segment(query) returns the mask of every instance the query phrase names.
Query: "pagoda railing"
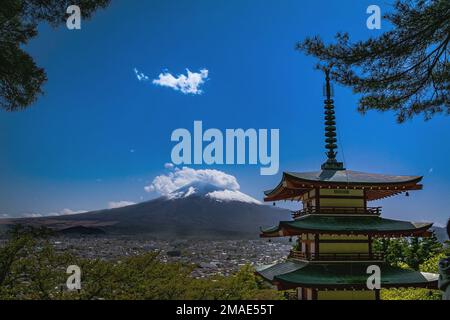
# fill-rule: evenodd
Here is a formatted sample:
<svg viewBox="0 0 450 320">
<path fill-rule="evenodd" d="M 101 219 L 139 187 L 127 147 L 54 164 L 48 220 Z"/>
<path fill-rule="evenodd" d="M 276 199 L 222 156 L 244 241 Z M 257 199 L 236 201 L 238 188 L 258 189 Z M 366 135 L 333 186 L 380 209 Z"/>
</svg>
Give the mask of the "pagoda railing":
<svg viewBox="0 0 450 320">
<path fill-rule="evenodd" d="M 382 207 L 333 207 L 321 206 L 319 207 L 309 207 L 296 211 L 292 211 L 292 215 L 294 219 L 300 217 L 304 215 L 313 214 L 355 214 L 374 215 L 379 216 L 381 212 Z"/>
<path fill-rule="evenodd" d="M 294 259 L 300 260 L 315 261 L 384 261 L 384 254 L 380 252 L 372 253 L 311 253 L 305 253 L 300 251 L 292 250 L 289 255 L 289 258 Z"/>
</svg>

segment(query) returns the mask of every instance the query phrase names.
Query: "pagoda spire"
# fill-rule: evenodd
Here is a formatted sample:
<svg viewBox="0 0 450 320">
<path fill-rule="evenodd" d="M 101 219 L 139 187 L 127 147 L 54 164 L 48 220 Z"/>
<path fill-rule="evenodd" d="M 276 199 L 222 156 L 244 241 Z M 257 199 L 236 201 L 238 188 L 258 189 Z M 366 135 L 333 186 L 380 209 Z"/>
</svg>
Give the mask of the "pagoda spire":
<svg viewBox="0 0 450 320">
<path fill-rule="evenodd" d="M 332 88 L 330 82 L 330 68 L 324 68 L 326 82 L 325 87 L 325 94 L 326 98 L 324 107 L 325 113 L 325 144 L 327 159 L 321 166 L 322 170 L 345 170 L 343 163 L 336 160 L 337 150 L 336 152 L 337 146 L 336 129 L 335 114 L 332 96 Z"/>
</svg>

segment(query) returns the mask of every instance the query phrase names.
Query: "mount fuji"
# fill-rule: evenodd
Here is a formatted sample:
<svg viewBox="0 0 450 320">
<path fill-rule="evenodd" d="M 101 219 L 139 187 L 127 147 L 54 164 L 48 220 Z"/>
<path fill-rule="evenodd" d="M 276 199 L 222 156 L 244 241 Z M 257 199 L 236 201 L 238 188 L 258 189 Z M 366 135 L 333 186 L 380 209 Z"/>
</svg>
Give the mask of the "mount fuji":
<svg viewBox="0 0 450 320">
<path fill-rule="evenodd" d="M 202 182 L 194 182 L 182 187 L 171 193 L 166 196 L 169 199 L 175 199 L 184 198 L 192 196 L 200 197 L 204 197 L 215 200 L 220 202 L 225 201 L 234 201 L 257 204 L 261 205 L 263 203 L 237 190 L 231 190 L 215 186 L 215 185 Z"/>
<path fill-rule="evenodd" d="M 205 182 L 195 182 L 184 186 L 166 195 L 149 201 L 118 208 L 94 211 L 70 215 L 34 218 L 10 219 L 0 220 L 0 224 L 6 225 L 17 223 L 33 225 L 43 225 L 68 234 L 73 234 L 79 231 L 91 234 L 96 233 L 110 235 L 143 236 L 158 239 L 220 239 L 257 238 L 259 234 L 259 228 L 276 224 L 279 220 L 290 220 L 290 211 L 266 205 L 248 195 L 237 190 L 225 189 Z"/>
</svg>

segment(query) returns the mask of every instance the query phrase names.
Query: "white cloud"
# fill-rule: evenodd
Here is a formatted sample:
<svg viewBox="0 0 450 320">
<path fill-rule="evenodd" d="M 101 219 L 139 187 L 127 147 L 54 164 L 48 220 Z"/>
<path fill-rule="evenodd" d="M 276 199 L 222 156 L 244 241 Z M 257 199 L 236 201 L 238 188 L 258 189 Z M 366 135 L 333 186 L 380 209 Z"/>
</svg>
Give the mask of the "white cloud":
<svg viewBox="0 0 450 320">
<path fill-rule="evenodd" d="M 187 76 L 183 74 L 179 75 L 176 77 L 171 74 L 172 73 L 167 72 L 159 74 L 159 78 L 152 81 L 153 84 L 157 85 L 171 88 L 177 91 L 180 91 L 185 94 L 201 94 L 200 86 L 208 79 L 208 75 L 209 71 L 206 69 L 201 69 L 199 73 L 193 72 L 186 68 Z"/>
<path fill-rule="evenodd" d="M 23 217 L 32 218 L 36 218 L 43 217 L 43 215 L 38 213 L 27 213 L 23 214 Z"/>
<path fill-rule="evenodd" d="M 177 189 L 195 182 L 201 182 L 213 185 L 220 188 L 232 190 L 238 190 L 240 187 L 235 177 L 218 170 L 206 169 L 202 169 L 196 170 L 188 167 L 184 167 L 181 169 L 175 168 L 175 170 L 166 175 L 157 176 L 152 182 L 152 183 L 144 188 L 146 192 L 156 192 L 164 196 L 168 196 Z"/>
<path fill-rule="evenodd" d="M 70 215 L 88 212 L 89 211 L 83 210 L 74 210 L 66 208 L 56 212 L 44 213 L 31 212 L 18 214 L 16 215 L 0 214 L 0 218 L 32 218 L 49 217 L 62 216 L 66 215 Z"/>
<path fill-rule="evenodd" d="M 149 79 L 150 78 L 143 73 L 137 70 L 137 68 L 134 68 L 134 71 L 136 76 L 139 81 L 148 81 Z"/>
<path fill-rule="evenodd" d="M 169 169 L 173 169 L 174 167 L 175 166 L 171 163 L 165 163 L 164 166 L 164 168 Z"/>
<path fill-rule="evenodd" d="M 29 214 L 29 217 L 34 217 L 53 216 L 60 216 L 78 214 L 88 212 L 85 210 L 74 210 L 66 208 L 57 212 L 53 212 L 45 214 L 37 213 L 33 213 Z"/>
<path fill-rule="evenodd" d="M 118 201 L 116 202 L 112 201 L 108 203 L 108 208 L 110 209 L 119 208 L 136 204 L 135 202 L 127 201 Z"/>
<path fill-rule="evenodd" d="M 56 215 L 67 215 L 78 214 L 88 212 L 85 210 L 75 210 L 67 209 L 67 208 L 62 210 Z"/>
</svg>

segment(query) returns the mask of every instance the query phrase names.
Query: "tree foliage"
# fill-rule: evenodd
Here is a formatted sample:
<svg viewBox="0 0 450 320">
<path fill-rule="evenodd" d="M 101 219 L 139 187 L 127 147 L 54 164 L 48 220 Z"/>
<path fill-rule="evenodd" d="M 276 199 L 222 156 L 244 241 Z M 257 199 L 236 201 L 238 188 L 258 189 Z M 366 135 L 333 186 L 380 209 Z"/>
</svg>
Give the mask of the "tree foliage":
<svg viewBox="0 0 450 320">
<path fill-rule="evenodd" d="M 164 263 L 159 260 L 158 253 L 153 252 L 132 257 L 128 257 L 115 261 L 107 261 L 95 259 L 83 259 L 67 253 L 56 252 L 49 240 L 48 235 L 44 230 L 26 229 L 20 227 L 13 231 L 7 244 L 0 248 L 0 299 L 82 299 L 86 300 L 99 299 L 125 299 L 129 300 L 158 299 L 170 300 L 179 299 L 193 299 L 197 300 L 208 299 L 232 300 L 251 299 L 282 299 L 281 293 L 267 286 L 261 279 L 256 276 L 252 267 L 248 265 L 244 266 L 235 274 L 228 277 L 218 276 L 202 279 L 192 278 L 191 273 L 195 266 L 178 263 Z M 82 272 L 81 280 L 82 288 L 78 291 L 68 291 L 65 284 L 68 276 L 65 271 L 69 265 L 78 265 Z"/>
<path fill-rule="evenodd" d="M 401 238 L 397 239 L 379 239 L 374 242 L 374 249 L 383 252 L 388 263 L 395 266 L 407 269 L 412 269 L 423 272 L 434 273 L 438 273 L 438 262 L 444 256 L 442 244 L 439 242 L 433 232 L 432 237 L 426 238 L 413 237 L 408 239 Z M 433 290 L 418 288 L 413 289 L 407 288 L 401 288 L 397 289 L 381 289 L 381 300 L 441 300 L 442 294 L 439 290 Z"/>
<path fill-rule="evenodd" d="M 383 253 L 387 263 L 397 266 L 407 266 L 415 270 L 419 270 L 420 265 L 430 258 L 437 254 L 442 252 L 442 244 L 437 239 L 434 233 L 429 237 L 422 238 L 418 237 L 404 238 L 385 238 L 374 240 L 374 250 Z"/>
<path fill-rule="evenodd" d="M 42 87 L 47 79 L 44 69 L 37 66 L 33 59 L 23 48 L 31 38 L 37 35 L 37 25 L 42 22 L 47 22 L 55 27 L 65 22 L 68 16 L 66 12 L 68 5 L 79 5 L 83 18 L 89 18 L 98 8 L 106 6 L 110 0 L 3 0 L 0 9 L 0 107 L 8 111 L 23 109 L 35 102 L 39 95 L 43 93 Z"/>
<path fill-rule="evenodd" d="M 297 44 L 297 49 L 317 58 L 323 63 L 333 66 L 332 78 L 343 85 L 351 87 L 355 93 L 361 94 L 358 110 L 362 113 L 372 110 L 386 111 L 391 110 L 396 113 L 398 122 L 402 122 L 419 114 L 423 114 L 427 120 L 437 113 L 450 114 L 450 65 L 448 56 L 450 52 L 450 0 L 397 0 L 394 7 L 395 11 L 384 16 L 394 27 L 389 31 L 384 32 L 380 37 L 351 43 L 349 33 L 337 33 L 335 44 L 326 45 L 320 37 L 316 36 Z"/>
<path fill-rule="evenodd" d="M 413 289 L 402 288 L 400 289 L 385 289 L 381 290 L 381 296 L 382 300 L 442 300 L 442 293 L 438 290 L 432 290 L 419 288 Z M 439 260 L 446 256 L 442 253 L 438 253 L 433 255 L 419 266 L 419 270 L 422 272 L 434 273 L 438 273 L 438 264 Z"/>
<path fill-rule="evenodd" d="M 402 288 L 398 289 L 381 289 L 381 300 L 442 300 L 442 293 L 438 290 L 433 290 L 421 288 L 411 289 L 407 289 Z"/>
</svg>

